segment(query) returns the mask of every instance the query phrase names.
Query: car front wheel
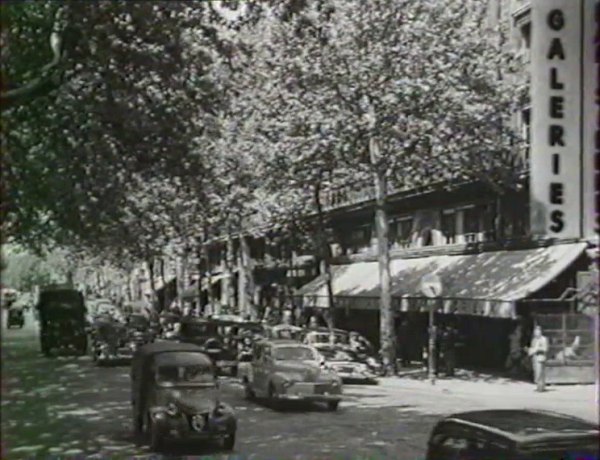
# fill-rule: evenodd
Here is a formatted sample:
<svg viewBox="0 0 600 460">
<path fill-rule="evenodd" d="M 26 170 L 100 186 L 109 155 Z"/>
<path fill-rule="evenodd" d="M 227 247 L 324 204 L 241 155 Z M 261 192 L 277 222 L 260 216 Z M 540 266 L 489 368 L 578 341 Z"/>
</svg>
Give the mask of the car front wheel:
<svg viewBox="0 0 600 460">
<path fill-rule="evenodd" d="M 244 383 L 245 396 L 247 400 L 252 400 L 255 398 L 255 394 L 253 390 L 252 389 L 250 382 L 246 379 L 245 378 Z"/>
<path fill-rule="evenodd" d="M 339 405 L 339 401 L 330 401 L 327 403 L 327 407 L 329 411 L 335 411 L 337 410 Z"/>
<path fill-rule="evenodd" d="M 268 401 L 269 405 L 273 408 L 277 408 L 278 404 L 277 393 L 274 385 L 270 383 L 268 391 Z"/>
<path fill-rule="evenodd" d="M 234 448 L 236 436 L 235 432 L 233 432 L 226 436 L 223 441 L 223 448 L 227 451 L 232 451 Z"/>
</svg>

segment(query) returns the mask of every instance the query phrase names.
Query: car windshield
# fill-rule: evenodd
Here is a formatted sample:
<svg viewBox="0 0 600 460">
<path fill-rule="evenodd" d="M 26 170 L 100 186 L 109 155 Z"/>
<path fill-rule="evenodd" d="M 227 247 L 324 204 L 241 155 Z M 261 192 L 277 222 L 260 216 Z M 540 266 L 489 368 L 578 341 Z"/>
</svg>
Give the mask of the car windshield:
<svg viewBox="0 0 600 460">
<path fill-rule="evenodd" d="M 157 382 L 161 385 L 165 386 L 182 385 L 211 385 L 215 383 L 215 379 L 214 374 L 210 368 L 204 365 L 163 365 L 158 367 L 156 374 L 157 374 Z"/>
<path fill-rule="evenodd" d="M 287 361 L 303 361 L 308 360 L 312 361 L 317 360 L 317 356 L 315 352 L 310 348 L 306 347 L 292 346 L 281 347 L 275 348 L 273 353 L 274 359 L 278 360 Z"/>
</svg>

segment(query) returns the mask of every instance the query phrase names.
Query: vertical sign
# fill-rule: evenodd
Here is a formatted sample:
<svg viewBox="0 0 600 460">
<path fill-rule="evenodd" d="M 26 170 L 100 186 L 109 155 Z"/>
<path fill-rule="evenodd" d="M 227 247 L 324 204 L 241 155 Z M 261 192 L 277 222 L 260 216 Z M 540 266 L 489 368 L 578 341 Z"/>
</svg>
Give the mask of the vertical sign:
<svg viewBox="0 0 600 460">
<path fill-rule="evenodd" d="M 583 225 L 583 236 L 590 239 L 597 236 L 599 231 L 598 224 L 600 213 L 598 206 L 599 192 L 596 187 L 600 186 L 599 173 L 598 169 L 600 164 L 600 134 L 599 127 L 600 123 L 599 104 L 600 93 L 598 83 L 600 76 L 598 72 L 600 52 L 600 2 L 593 0 L 585 0 L 583 15 L 583 85 L 584 122 L 583 129 L 583 214 L 584 218 Z"/>
<path fill-rule="evenodd" d="M 531 98 L 532 112 L 531 153 L 531 229 L 533 234 L 556 238 L 582 237 L 582 135 L 583 131 L 582 94 L 583 87 L 582 50 L 582 17 L 585 0 L 532 0 Z"/>
</svg>

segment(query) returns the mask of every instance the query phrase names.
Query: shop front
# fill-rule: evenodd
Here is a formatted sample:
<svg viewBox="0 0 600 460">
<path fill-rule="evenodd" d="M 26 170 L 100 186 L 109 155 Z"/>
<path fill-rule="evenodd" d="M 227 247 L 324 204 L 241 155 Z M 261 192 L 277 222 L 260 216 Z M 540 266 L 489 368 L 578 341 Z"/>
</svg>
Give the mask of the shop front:
<svg viewBox="0 0 600 460">
<path fill-rule="evenodd" d="M 522 349 L 528 345 L 536 313 L 528 299 L 537 295 L 558 279 L 574 276 L 587 247 L 586 243 L 571 243 L 529 249 L 482 252 L 477 254 L 447 255 L 394 259 L 390 264 L 392 283 L 392 302 L 398 325 L 406 321 L 409 325 L 412 360 L 418 360 L 427 335 L 427 315 L 433 304 L 420 293 L 420 280 L 425 274 L 435 273 L 442 280 L 444 288 L 443 298 L 435 299 L 436 323 L 441 324 L 449 322 L 457 328 L 462 339 L 459 361 L 462 366 L 482 369 L 505 370 L 514 332 L 519 329 L 518 347 Z M 334 297 L 334 318 L 336 327 L 358 330 L 375 343 L 379 343 L 379 278 L 377 261 L 332 266 L 332 285 Z M 296 300 L 304 309 L 325 310 L 329 304 L 324 277 L 319 277 L 296 291 Z M 572 304 L 555 304 L 554 313 L 573 313 Z"/>
</svg>

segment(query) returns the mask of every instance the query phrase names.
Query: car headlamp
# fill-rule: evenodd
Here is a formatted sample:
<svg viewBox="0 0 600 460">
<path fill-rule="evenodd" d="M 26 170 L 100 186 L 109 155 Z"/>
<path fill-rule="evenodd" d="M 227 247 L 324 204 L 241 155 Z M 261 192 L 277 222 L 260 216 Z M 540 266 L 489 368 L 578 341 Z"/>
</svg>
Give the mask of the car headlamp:
<svg viewBox="0 0 600 460">
<path fill-rule="evenodd" d="M 169 403 L 166 408 L 166 411 L 168 415 L 174 417 L 178 415 L 179 414 L 179 410 L 177 407 L 174 403 Z"/>
<path fill-rule="evenodd" d="M 192 417 L 191 421 L 191 425 L 194 430 L 198 432 L 202 431 L 205 426 L 205 419 L 203 415 L 201 414 L 197 414 Z"/>
</svg>

